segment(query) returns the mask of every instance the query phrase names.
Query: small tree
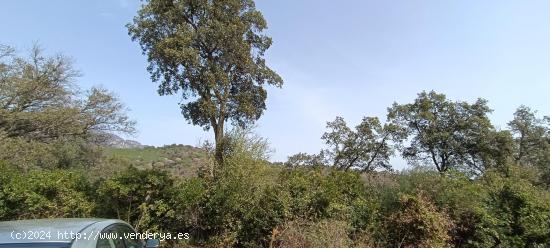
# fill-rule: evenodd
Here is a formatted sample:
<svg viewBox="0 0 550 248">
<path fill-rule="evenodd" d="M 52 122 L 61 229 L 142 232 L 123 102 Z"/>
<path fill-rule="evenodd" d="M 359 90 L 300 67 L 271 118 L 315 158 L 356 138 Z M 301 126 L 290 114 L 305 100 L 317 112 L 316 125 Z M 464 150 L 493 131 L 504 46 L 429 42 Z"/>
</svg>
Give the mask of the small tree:
<svg viewBox="0 0 550 248">
<path fill-rule="evenodd" d="M 216 157 L 218 162 L 222 162 L 223 153 L 224 123 L 229 120 L 242 127 L 255 121 L 262 115 L 267 95 L 263 85 L 267 83 L 280 87 L 283 83 L 282 78 L 268 67 L 263 56 L 272 43 L 270 38 L 261 33 L 267 27 L 266 22 L 252 0 L 206 1 L 160 0 L 148 0 L 139 11 L 132 24 L 128 24 L 129 35 L 140 43 L 143 53 L 147 55 L 149 63 L 148 70 L 151 74 L 152 81 L 159 82 L 158 94 L 163 95 L 177 94 L 180 90 L 184 101 L 180 105 L 184 117 L 192 124 L 201 126 L 206 130 L 213 128 L 216 145 Z"/>
<path fill-rule="evenodd" d="M 518 108 L 514 114 L 514 119 L 508 123 L 508 125 L 514 137 L 515 144 L 514 149 L 514 158 L 517 163 L 523 165 L 528 165 L 533 166 L 541 163 L 544 158 L 545 154 L 550 148 L 550 117 L 538 118 L 536 116 L 536 111 L 531 110 L 530 108 L 522 105 Z"/>
<path fill-rule="evenodd" d="M 342 117 L 337 117 L 334 121 L 326 123 L 329 130 L 321 137 L 330 148 L 322 152 L 328 155 L 334 166 L 345 171 L 351 168 L 359 169 L 363 171 L 372 171 L 378 168 L 392 169 L 389 163 L 389 157 L 393 154 L 393 150 L 388 142 L 394 137 L 395 131 L 394 126 L 388 125 L 382 125 L 377 117 L 365 117 L 362 121 L 355 129 L 355 131 L 348 127 L 346 123 Z"/>
<path fill-rule="evenodd" d="M 41 47 L 34 46 L 28 58 L 16 56 L 12 49 L 4 48 L 0 52 L 0 131 L 4 132 L 7 137 L 23 137 L 28 139 L 46 142 L 63 137 L 70 137 L 89 138 L 103 132 L 134 133 L 135 122 L 129 119 L 124 106 L 113 93 L 101 88 L 92 88 L 83 97 L 79 92 L 78 87 L 73 84 L 79 74 L 73 67 L 72 61 L 63 55 L 51 56 L 44 56 Z"/>
</svg>

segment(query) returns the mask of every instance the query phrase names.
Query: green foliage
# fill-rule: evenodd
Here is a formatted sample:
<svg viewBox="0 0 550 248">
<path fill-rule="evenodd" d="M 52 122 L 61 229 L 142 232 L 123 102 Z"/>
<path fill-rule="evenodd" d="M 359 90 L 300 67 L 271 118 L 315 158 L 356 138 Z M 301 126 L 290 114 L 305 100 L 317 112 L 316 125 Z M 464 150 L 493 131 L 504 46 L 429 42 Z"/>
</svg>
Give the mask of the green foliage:
<svg viewBox="0 0 550 248">
<path fill-rule="evenodd" d="M 547 187 L 548 188 L 550 184 L 550 117 L 546 116 L 542 118 L 537 118 L 536 112 L 525 106 L 520 106 L 514 114 L 514 119 L 508 123 L 508 125 L 514 137 L 513 157 L 516 163 L 525 166 L 531 166 L 537 168 L 539 171 L 539 183 Z"/>
<path fill-rule="evenodd" d="M 354 173 L 337 171 L 330 169 L 322 169 L 297 169 L 284 171 L 280 177 L 280 184 L 283 188 L 281 190 L 287 192 L 289 199 L 288 207 L 292 218 L 315 220 L 325 218 L 333 218 L 346 219 L 350 218 L 349 212 L 355 201 L 365 197 L 365 191 L 358 174 Z"/>
<path fill-rule="evenodd" d="M 478 180 L 473 180 L 460 173 L 451 173 L 446 176 L 437 176 L 436 172 L 418 170 L 409 172 L 400 178 L 401 191 L 410 194 L 416 191 L 421 191 L 426 193 L 439 209 L 444 209 L 453 223 L 453 227 L 448 230 L 453 245 L 457 247 L 488 247 L 499 245 L 506 247 L 535 247 L 548 245 L 548 217 L 550 213 L 548 206 L 549 192 L 535 186 L 537 176 L 535 171 L 531 171 L 519 167 L 509 166 L 506 175 L 499 169 L 491 170 L 482 178 Z"/>
<path fill-rule="evenodd" d="M 414 194 L 419 191 L 424 193 L 440 209 L 445 210 L 451 220 L 454 224 L 449 230 L 449 234 L 453 245 L 457 247 L 462 247 L 477 244 L 486 245 L 491 242 L 491 234 L 486 232 L 492 224 L 492 220 L 484 201 L 488 198 L 488 191 L 481 182 L 472 180 L 462 173 L 454 171 L 444 176 L 439 176 L 438 172 L 420 169 L 416 169 L 405 173 L 399 178 L 400 192 L 407 194 Z"/>
<path fill-rule="evenodd" d="M 483 177 L 473 179 L 461 172 L 450 171 L 443 176 L 437 171 L 417 169 L 397 175 L 386 173 L 361 174 L 355 171 L 344 171 L 323 167 L 281 168 L 272 166 L 244 145 L 228 154 L 225 165 L 217 168 L 215 174 L 183 179 L 170 176 L 165 172 L 129 168 L 104 177 L 93 184 L 80 172 L 36 170 L 24 172 L 14 166 L 2 165 L 0 177 L 0 218 L 5 219 L 44 217 L 74 217 L 97 216 L 127 220 L 141 231 L 190 232 L 192 239 L 184 245 L 227 247 L 315 247 L 323 246 L 336 247 L 488 247 L 492 246 L 515 247 L 544 247 L 548 245 L 550 213 L 550 192 L 536 186 L 537 170 L 527 170 L 522 167 L 509 166 L 504 175 L 501 169 L 487 171 Z M 237 138 L 233 144 L 246 144 Z M 123 161 L 111 161 L 121 167 Z"/>
<path fill-rule="evenodd" d="M 281 223 L 287 213 L 286 205 L 276 182 L 276 178 L 279 170 L 268 165 L 265 159 L 269 152 L 267 144 L 264 139 L 259 139 L 246 130 L 235 130 L 230 132 L 228 136 L 231 146 L 226 152 L 224 165 L 217 165 L 214 175 L 205 175 L 204 179 L 207 183 L 207 188 L 200 205 L 200 213 L 198 226 L 202 227 L 200 232 L 210 237 L 202 241 L 219 246 L 240 246 L 253 247 L 264 246 L 269 242 L 268 237 L 274 227 Z"/>
<path fill-rule="evenodd" d="M 99 156 L 96 145 L 104 139 L 106 132 L 133 133 L 135 122 L 129 119 L 124 106 L 112 93 L 104 89 L 95 87 L 87 91 L 83 91 L 73 84 L 79 74 L 73 67 L 72 61 L 68 58 L 61 55 L 53 56 L 45 56 L 39 46 L 34 46 L 28 58 L 19 56 L 12 52 L 0 52 L 0 111 L 0 158 L 26 169 L 34 167 L 51 168 L 66 168 L 74 166 L 87 167 L 94 164 Z"/>
<path fill-rule="evenodd" d="M 508 175 L 504 176 L 498 173 L 489 173 L 484 179 L 489 190 L 489 196 L 487 202 L 488 211 L 494 220 L 494 243 L 506 247 L 544 247 L 550 245 L 550 192 L 535 187 L 531 182 L 533 176 L 516 167 L 511 167 Z"/>
<path fill-rule="evenodd" d="M 255 121 L 260 117 L 266 107 L 265 102 L 267 94 L 263 84 L 270 84 L 281 87 L 283 79 L 267 66 L 263 54 L 271 46 L 272 40 L 261 32 L 268 26 L 262 15 L 255 7 L 253 0 L 205 1 L 185 1 L 147 0 L 135 16 L 132 24 L 127 25 L 130 37 L 139 42 L 143 51 L 147 56 L 152 80 L 159 83 L 159 95 L 170 95 L 181 91 L 182 98 L 189 101 L 181 103 L 182 114 L 190 122 L 208 129 L 213 127 L 215 136 L 217 158 L 221 163 L 224 123 L 229 120 L 242 127 Z"/>
<path fill-rule="evenodd" d="M 362 171 L 372 171 L 376 169 L 392 169 L 389 163 L 389 159 L 393 152 L 393 148 L 387 143 L 394 138 L 394 126 L 390 125 L 382 125 L 377 117 L 365 117 L 357 127 L 355 131 L 348 127 L 344 119 L 340 117 L 336 117 L 334 121 L 327 123 L 328 132 L 324 133 L 322 138 L 330 149 L 324 150 L 322 154 L 327 155 L 335 167 L 345 170 L 352 169 L 358 169 Z"/>
<path fill-rule="evenodd" d="M 171 225 L 174 229 L 174 231 L 185 232 L 189 232 L 194 240 L 200 240 L 204 238 L 203 232 L 204 228 L 200 225 L 202 220 L 202 207 L 207 192 L 208 186 L 206 181 L 200 178 L 191 178 L 183 181 L 176 185 L 173 191 L 173 196 L 170 200 L 176 214 Z"/>
<path fill-rule="evenodd" d="M 137 168 L 142 169 L 148 169 L 161 170 L 178 177 L 188 178 L 196 176 L 197 172 L 203 167 L 207 167 L 210 163 L 211 158 L 205 150 L 186 145 L 168 145 L 161 147 L 127 148 L 105 148 L 104 158 L 100 166 L 107 163 L 112 164 L 110 161 L 115 160 L 122 160 L 123 169 L 127 168 L 124 164 L 130 165 L 131 164 Z M 108 170 L 110 168 L 104 168 Z"/>
<path fill-rule="evenodd" d="M 97 164 L 101 156 L 101 148 L 78 138 L 59 138 L 46 143 L 21 137 L 8 138 L 0 133 L 0 160 L 8 161 L 12 164 L 17 165 L 21 168 L 26 170 L 38 168 L 48 169 L 61 168 L 89 168 Z"/>
<path fill-rule="evenodd" d="M 279 196 L 278 190 L 272 185 L 266 184 L 260 181 L 261 174 L 251 173 L 246 173 L 244 170 L 235 174 L 225 175 L 217 179 L 209 189 L 204 203 L 203 212 L 201 218 L 204 226 L 207 227 L 206 232 L 218 236 L 210 241 L 221 246 L 234 245 L 255 247 L 265 245 L 273 227 L 277 226 L 283 219 L 286 213 L 285 207 Z"/>
<path fill-rule="evenodd" d="M 81 94 L 79 89 L 73 83 L 79 74 L 73 67 L 72 61 L 68 58 L 60 55 L 45 57 L 41 48 L 34 46 L 29 58 L 21 57 L 15 55 L 0 57 L 0 70 L 0 130 L 6 133 L 8 137 L 23 137 L 34 140 L 45 142 L 62 137 L 76 137 L 89 138 L 103 132 L 115 132 L 130 133 L 134 132 L 134 124 L 125 113 L 126 109 L 112 93 L 104 89 L 95 87 Z"/>
<path fill-rule="evenodd" d="M 175 216 L 172 206 L 169 205 L 172 195 L 173 180 L 164 172 L 148 170 L 139 170 L 130 166 L 127 170 L 117 174 L 101 183 L 97 190 L 99 201 L 103 207 L 98 209 L 101 214 L 124 220 L 133 225 L 139 230 L 162 231 L 171 227 L 165 223 Z"/>
<path fill-rule="evenodd" d="M 508 123 L 509 126 L 514 136 L 516 143 L 514 154 L 515 161 L 523 165 L 535 165 L 539 164 L 544 152 L 550 149 L 549 139 L 550 131 L 550 122 L 547 122 L 548 118 L 542 119 L 536 117 L 536 112 L 525 106 L 520 106 L 514 114 L 514 119 Z"/>
<path fill-rule="evenodd" d="M 0 219 L 25 219 L 32 218 L 91 217 L 96 204 L 93 200 L 92 194 L 93 190 L 91 185 L 83 173 L 61 170 L 45 171 L 35 170 L 24 174 L 20 169 L 4 164 L 0 164 L 1 175 L 0 179 Z"/>
<path fill-rule="evenodd" d="M 545 153 L 543 158 L 541 158 L 542 161 L 537 168 L 539 172 L 539 176 L 538 181 L 539 184 L 544 187 L 548 190 L 550 190 L 550 150 Z"/>
<path fill-rule="evenodd" d="M 482 171 L 488 167 L 489 162 L 483 160 L 483 155 L 486 137 L 493 132 L 493 127 L 487 115 L 491 111 L 487 105 L 487 101 L 479 98 L 473 105 L 466 102 L 453 102 L 447 99 L 445 95 L 432 91 L 428 93 L 424 92 L 420 93 L 414 103 L 399 105 L 395 103 L 389 110 L 388 117 L 389 121 L 406 132 L 407 136 L 411 137 L 410 145 L 402 148 L 402 156 L 412 162 L 428 165 L 432 164 L 438 171 L 443 172 L 453 168 L 459 169 L 465 164 L 470 171 Z"/>
<path fill-rule="evenodd" d="M 293 168 L 298 167 L 314 167 L 327 166 L 328 162 L 325 155 L 324 154 L 322 150 L 319 154 L 315 154 L 299 153 L 289 156 L 287 160 L 284 164 L 287 167 Z"/>
<path fill-rule="evenodd" d="M 386 228 L 388 237 L 387 241 L 389 246 L 398 247 L 447 247 L 450 239 L 448 232 L 452 227 L 453 223 L 445 213 L 438 210 L 436 206 L 425 196 L 422 191 L 414 195 L 403 194 L 399 196 L 399 201 L 398 210 L 391 215 L 388 219 Z"/>
<path fill-rule="evenodd" d="M 213 163 L 212 149 L 199 149 L 178 145 L 137 149 L 99 149 L 87 137 L 64 136 L 44 140 L 25 135 L 14 136 L 4 130 L 0 134 L 0 162 L 0 184 L 0 220 L 31 218 L 72 217 L 91 217 L 118 218 L 128 221 L 140 231 L 169 232 L 190 232 L 191 240 L 180 242 L 166 241 L 165 246 L 209 247 L 550 247 L 550 194 L 548 187 L 550 153 L 547 149 L 547 135 L 540 118 L 536 121 L 530 111 L 522 110 L 517 114 L 511 131 L 495 131 L 484 119 L 488 110 L 483 100 L 473 104 L 447 101 L 441 94 L 422 93 L 414 104 L 394 106 L 390 113 L 393 124 L 383 125 L 375 118 L 366 118 L 354 131 L 347 127 L 342 118 L 331 123 L 324 137 L 335 149 L 315 155 L 301 154 L 294 156 L 283 166 L 268 162 L 271 149 L 267 140 L 253 133 L 251 129 L 235 128 L 224 136 L 223 163 Z M 386 140 L 400 140 L 411 134 L 409 116 L 423 125 L 423 134 L 414 136 L 411 144 L 424 154 L 415 158 L 418 163 L 429 157 L 432 147 L 440 159 L 447 159 L 445 170 L 434 171 L 427 163 L 399 173 L 375 170 L 386 164 L 388 152 L 404 143 L 386 144 Z M 340 160 L 345 166 L 326 167 L 328 160 Z M 380 158 L 371 147 L 385 147 Z"/>
</svg>

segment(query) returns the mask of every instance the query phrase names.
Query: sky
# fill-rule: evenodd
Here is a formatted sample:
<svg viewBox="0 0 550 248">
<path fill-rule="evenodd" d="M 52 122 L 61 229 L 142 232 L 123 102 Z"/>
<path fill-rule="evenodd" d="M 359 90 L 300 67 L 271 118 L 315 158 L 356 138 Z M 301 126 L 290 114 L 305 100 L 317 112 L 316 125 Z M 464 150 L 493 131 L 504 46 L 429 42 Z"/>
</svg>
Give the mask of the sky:
<svg viewBox="0 0 550 248">
<path fill-rule="evenodd" d="M 269 28 L 266 32 L 275 41 L 266 54 L 267 63 L 285 80 L 283 88 L 268 87 L 267 109 L 257 124 L 256 132 L 269 140 L 275 151 L 272 155 L 272 161 L 284 161 L 290 155 L 300 152 L 317 153 L 323 146 L 321 136 L 325 130 L 326 122 L 342 115 L 351 127 L 357 125 L 363 116 L 377 116 L 384 120 L 387 109 L 393 102 L 410 103 L 420 91 L 434 90 L 445 94 L 452 100 L 472 101 L 479 97 L 487 99 L 493 111 L 490 117 L 497 128 L 505 128 L 515 109 L 522 103 L 538 111 L 542 115 L 550 115 L 550 17 L 550 1 L 479 0 L 396 0 L 392 1 L 350 0 L 331 1 L 319 0 L 257 0 L 256 5 L 266 18 Z M 212 133 L 190 124 L 180 115 L 179 96 L 158 96 L 146 68 L 147 62 L 138 45 L 129 38 L 125 24 L 130 22 L 142 2 L 127 0 L 103 0 L 95 1 L 73 0 L 2 0 L 0 4 L 0 44 L 11 45 L 23 54 L 36 42 L 42 45 L 48 54 L 62 53 L 73 58 L 76 66 L 84 75 L 77 82 L 83 88 L 99 85 L 114 91 L 131 110 L 129 114 L 138 124 L 139 133 L 132 138 L 144 144 L 159 146 L 176 143 L 195 145 L 212 138 Z M 397 159 L 398 169 L 405 165 Z"/>
</svg>

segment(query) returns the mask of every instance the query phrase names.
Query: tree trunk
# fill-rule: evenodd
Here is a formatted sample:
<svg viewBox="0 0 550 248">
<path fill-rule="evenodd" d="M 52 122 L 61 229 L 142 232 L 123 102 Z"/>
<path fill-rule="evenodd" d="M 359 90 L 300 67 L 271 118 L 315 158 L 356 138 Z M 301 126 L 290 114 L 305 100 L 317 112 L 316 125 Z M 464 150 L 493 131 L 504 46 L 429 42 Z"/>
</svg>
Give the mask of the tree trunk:
<svg viewBox="0 0 550 248">
<path fill-rule="evenodd" d="M 218 164 L 221 165 L 223 164 L 223 149 L 224 137 L 223 122 L 221 122 L 214 126 L 215 144 L 215 158 Z"/>
</svg>

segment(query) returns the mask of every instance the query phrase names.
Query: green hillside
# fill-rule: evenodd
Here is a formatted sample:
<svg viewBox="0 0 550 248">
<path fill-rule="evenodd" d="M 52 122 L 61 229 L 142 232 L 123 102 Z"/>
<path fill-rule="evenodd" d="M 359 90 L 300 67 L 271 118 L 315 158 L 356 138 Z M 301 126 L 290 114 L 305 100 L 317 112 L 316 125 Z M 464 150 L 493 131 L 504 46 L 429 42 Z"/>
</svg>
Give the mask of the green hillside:
<svg viewBox="0 0 550 248">
<path fill-rule="evenodd" d="M 105 154 L 107 158 L 114 159 L 122 159 L 140 169 L 156 169 L 166 171 L 173 175 L 184 177 L 188 177 L 193 176 L 200 167 L 206 165 L 209 161 L 207 152 L 202 149 L 187 145 L 174 145 L 176 144 L 158 147 L 147 146 L 143 148 L 105 148 Z"/>
</svg>

